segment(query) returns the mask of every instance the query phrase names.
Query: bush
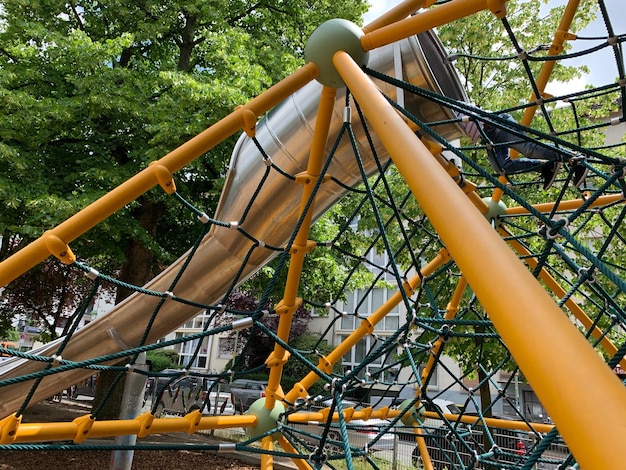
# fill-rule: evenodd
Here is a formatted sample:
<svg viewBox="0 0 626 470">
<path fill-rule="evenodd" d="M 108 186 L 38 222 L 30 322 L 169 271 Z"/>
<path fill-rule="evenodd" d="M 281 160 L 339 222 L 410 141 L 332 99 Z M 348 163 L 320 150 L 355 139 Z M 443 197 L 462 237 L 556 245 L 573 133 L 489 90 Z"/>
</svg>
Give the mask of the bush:
<svg viewBox="0 0 626 470">
<path fill-rule="evenodd" d="M 175 351 L 171 349 L 160 349 L 162 350 L 157 350 L 146 353 L 146 357 L 151 363 L 151 372 L 159 372 L 165 369 L 171 369 L 178 368 L 179 354 Z"/>
<path fill-rule="evenodd" d="M 304 353 L 306 359 L 316 366 L 318 365 L 320 356 L 313 351 L 314 349 L 321 355 L 326 356 L 334 349 L 324 340 L 318 344 L 319 339 L 319 335 L 310 333 L 306 333 L 301 335 L 292 343 L 292 347 Z M 291 389 L 295 383 L 299 381 L 310 372 L 308 366 L 299 361 L 293 355 L 284 366 L 282 381 L 283 390 L 287 391 Z M 313 396 L 324 393 L 323 388 L 325 382 L 319 379 L 309 390 L 309 395 Z M 341 373 L 341 363 L 336 363 L 333 368 L 333 372 L 337 373 Z"/>
</svg>

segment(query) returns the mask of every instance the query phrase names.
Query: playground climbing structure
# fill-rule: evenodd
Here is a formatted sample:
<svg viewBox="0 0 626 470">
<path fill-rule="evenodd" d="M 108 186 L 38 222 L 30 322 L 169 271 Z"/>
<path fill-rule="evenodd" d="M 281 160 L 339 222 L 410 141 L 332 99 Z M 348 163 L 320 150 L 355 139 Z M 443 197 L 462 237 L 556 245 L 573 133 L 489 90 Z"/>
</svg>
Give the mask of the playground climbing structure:
<svg viewBox="0 0 626 470">
<path fill-rule="evenodd" d="M 331 467 L 340 459 L 351 469 L 357 456 L 376 469 L 371 450 L 385 433 L 414 433 L 416 457 L 424 468 L 532 468 L 536 463 L 604 469 L 626 467 L 624 458 L 614 452 L 626 438 L 626 392 L 614 369 L 626 367 L 624 269 L 613 257 L 624 249 L 624 147 L 592 148 L 532 128 L 533 114 L 561 97 L 543 97 L 553 62 L 546 61 L 537 80 L 530 76 L 529 99 L 518 127 L 491 113 L 470 108 L 432 28 L 487 9 L 506 25 L 506 1 L 456 0 L 436 5 L 407 0 L 363 29 L 340 19 L 324 23 L 312 34 L 304 54 L 308 64 L 146 169 L 0 264 L 0 284 L 4 286 L 50 255 L 83 271 L 94 283 L 117 282 L 111 275 L 99 272 L 79 261 L 69 248 L 73 240 L 145 192 L 157 187 L 174 197 L 205 227 L 202 237 L 177 262 L 98 321 L 34 352 L 18 353 L 0 368 L 1 406 L 0 449 L 55 449 L 70 439 L 74 450 L 90 439 L 122 435 L 138 435 L 137 450 L 151 433 L 244 427 L 248 436 L 242 443 L 207 445 L 204 449 L 261 452 L 263 469 L 272 469 L 274 455 L 290 457 L 300 469 Z M 70 423 L 21 423 L 29 406 L 103 369 L 118 370 L 120 374 L 145 374 L 134 365 L 142 352 L 253 327 L 274 339 L 274 349 L 265 362 L 270 374 L 265 394 L 245 415 L 203 416 L 199 410 L 178 418 L 157 418 L 153 409 L 131 420 L 98 420 L 98 409 Z M 344 285 L 372 253 L 386 261 L 367 265 L 375 277 L 372 289 L 383 277 L 396 291 L 370 314 L 360 305 L 345 311 L 341 291 L 331 299 L 301 298 L 298 293 L 304 260 L 313 250 L 344 250 L 342 238 L 351 226 L 340 227 L 333 239 L 310 240 L 310 226 L 342 198 L 352 198 L 356 208 L 350 222 L 366 216 L 375 222 L 367 252 L 344 253 L 355 261 Z M 536 202 L 512 179 L 497 174 L 451 141 L 462 136 L 455 111 L 529 139 L 560 147 L 564 153 L 584 154 L 589 172 L 586 187 L 573 187 L 571 171 L 556 182 L 552 200 Z M 184 201 L 176 190 L 176 173 L 226 138 L 241 131 L 219 206 L 214 217 Z M 288 342 L 294 314 L 301 305 L 327 314 L 332 324 L 353 316 L 357 326 L 333 351 L 312 362 Z M 451 347 L 472 344 L 476 368 L 452 379 L 467 392 L 470 413 L 451 415 L 423 411 L 434 370 L 450 374 L 440 359 Z M 238 313 L 225 307 L 229 293 L 274 258 L 287 272 L 283 298 L 269 309 Z M 501 370 L 528 381 L 555 424 L 534 423 L 522 411 L 513 419 L 495 419 L 489 414 L 495 403 L 515 400 L 496 381 Z M 355 408 L 343 407 L 346 398 L 373 386 L 409 387 L 414 396 L 395 409 L 371 403 Z M 157 341 L 202 310 L 216 317 L 228 314 L 238 316 L 232 323 L 164 343 Z M 524 452 L 511 454 L 497 445 L 490 432 L 493 427 L 525 432 L 534 439 Z M 623 105 L 625 81 L 620 36 L 609 26 L 605 46 L 615 48 L 618 80 L 602 88 Z M 366 446 L 356 447 L 347 436 L 352 420 L 383 419 L 386 423 Z M 358 367 L 338 375 L 332 368 L 366 336 L 375 338 Z M 289 361 L 301 361 L 310 371 L 288 389 L 282 386 L 284 365 Z M 579 2 L 569 1 L 549 55 L 556 56 Z M 457 443 L 442 463 L 433 458 L 444 446 L 425 418 L 437 419 L 449 442 Z M 390 335 L 377 336 L 377 328 L 393 310 L 403 312 L 399 326 Z M 297 424 L 306 421 L 322 422 L 313 446 Z M 569 447 L 566 456 L 550 454 L 550 445 L 561 438 Z M 229 381 L 253 371 L 225 372 L 208 376 Z M 308 390 L 321 379 L 327 395 L 313 398 Z M 268 315 L 278 316 L 277 330 L 269 330 L 261 320 Z M 471 389 L 464 382 L 470 372 L 478 372 L 479 386 Z M 623 113 L 613 120 L 596 124 L 599 129 L 624 122 Z M 385 370 L 404 370 L 403 380 L 390 380 Z M 386 365 L 373 375 L 362 371 L 381 360 Z M 499 390 L 484 404 L 483 385 Z M 594 92 L 585 89 L 574 99 L 594 100 Z M 336 344 L 329 328 L 321 338 Z M 482 440 L 477 444 L 472 431 L 481 428 Z M 338 439 L 331 439 L 331 429 L 339 429 Z M 310 406 L 329 403 L 319 412 Z"/>
</svg>

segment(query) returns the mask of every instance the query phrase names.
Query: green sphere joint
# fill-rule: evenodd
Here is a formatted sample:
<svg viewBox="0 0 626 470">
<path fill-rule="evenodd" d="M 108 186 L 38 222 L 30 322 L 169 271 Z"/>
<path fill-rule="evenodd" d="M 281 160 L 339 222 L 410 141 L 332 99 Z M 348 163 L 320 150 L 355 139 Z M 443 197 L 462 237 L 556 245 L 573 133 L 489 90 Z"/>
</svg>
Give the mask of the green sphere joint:
<svg viewBox="0 0 626 470">
<path fill-rule="evenodd" d="M 361 38 L 365 33 L 355 24 L 347 20 L 341 19 L 332 19 L 322 24 L 311 34 L 304 51 L 305 60 L 316 64 L 319 71 L 318 81 L 324 85 L 334 88 L 339 88 L 346 85 L 332 62 L 334 54 L 339 51 L 343 51 L 349 54 L 360 67 L 367 65 L 369 53 L 364 51 L 361 45 Z"/>
<path fill-rule="evenodd" d="M 261 435 L 277 427 L 277 424 L 282 414 L 286 411 L 283 403 L 276 401 L 272 410 L 268 410 L 265 406 L 266 398 L 264 397 L 257 400 L 251 405 L 246 414 L 257 416 L 257 422 L 256 426 L 247 429 L 247 434 L 251 436 Z M 279 431 L 272 434 L 272 438 L 276 440 L 281 437 L 281 432 Z"/>
<path fill-rule="evenodd" d="M 416 403 L 409 407 L 413 399 L 408 399 L 401 402 L 400 409 L 408 411 L 404 414 L 401 419 L 402 423 L 406 426 L 413 426 L 423 421 L 424 417 L 425 409 L 424 405 L 420 401 L 419 405 Z"/>
<path fill-rule="evenodd" d="M 505 215 L 507 208 L 505 204 L 501 201 L 494 201 L 491 197 L 483 198 L 483 200 L 489 209 L 485 215 L 486 219 L 496 228 L 501 225 L 500 216 Z"/>
</svg>

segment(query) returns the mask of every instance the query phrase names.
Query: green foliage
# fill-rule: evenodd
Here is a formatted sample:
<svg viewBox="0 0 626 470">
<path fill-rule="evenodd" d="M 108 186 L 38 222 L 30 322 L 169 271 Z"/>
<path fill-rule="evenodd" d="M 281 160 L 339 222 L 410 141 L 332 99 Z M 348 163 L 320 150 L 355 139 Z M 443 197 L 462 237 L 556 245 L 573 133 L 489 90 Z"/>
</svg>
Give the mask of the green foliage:
<svg viewBox="0 0 626 470">
<path fill-rule="evenodd" d="M 10 341 L 17 342 L 20 338 L 20 333 L 9 325 L 7 328 L 3 323 L 1 326 L 0 324 L 0 338 L 2 338 L 8 341 Z"/>
<path fill-rule="evenodd" d="M 304 47 L 311 32 L 325 20 L 339 17 L 358 22 L 368 3 L 363 0 L 326 1 L 272 0 L 254 5 L 238 0 L 136 2 L 79 0 L 75 2 L 11 0 L 3 3 L 0 13 L 0 162 L 0 259 L 4 259 L 144 169 L 152 161 L 161 158 L 302 65 Z M 128 205 L 73 242 L 72 249 L 81 258 L 98 269 L 121 277 L 122 281 L 142 285 L 185 251 L 200 232 L 193 218 L 158 187 Z M 216 208 L 233 145 L 232 138 L 201 157 L 175 176 L 179 193 L 209 214 Z M 42 292 L 49 293 L 49 287 L 41 285 Z"/>
<path fill-rule="evenodd" d="M 165 369 L 171 369 L 178 368 L 179 357 L 178 353 L 171 349 L 162 349 L 160 350 L 156 350 L 146 353 L 146 358 L 151 361 L 152 365 L 152 372 L 159 372 Z"/>
<path fill-rule="evenodd" d="M 521 60 L 517 60 L 518 54 L 502 23 L 495 18 L 491 12 L 483 11 L 465 18 L 450 22 L 438 28 L 438 33 L 449 54 L 460 54 L 459 59 L 454 63 L 471 100 L 485 109 L 501 109 L 527 103 L 532 90 Z M 561 6 L 551 9 L 548 15 L 543 16 L 542 5 L 548 2 L 542 0 L 512 0 L 506 3 L 507 19 L 523 50 L 530 51 L 540 46 L 552 44 L 565 7 Z M 580 77 L 587 71 L 586 67 L 565 66 L 566 62 L 556 62 L 551 79 L 566 82 Z M 597 6 L 590 2 L 579 6 L 571 28 L 572 33 L 578 31 L 594 19 Z M 530 62 L 533 75 L 537 75 L 544 62 Z M 507 60 L 478 60 L 482 58 L 507 58 Z M 571 49 L 571 44 L 565 43 L 565 51 Z M 538 56 L 545 55 L 537 51 Z"/>
<path fill-rule="evenodd" d="M 300 336 L 290 343 L 294 349 L 303 354 L 306 359 L 315 366 L 318 366 L 319 358 L 330 353 L 334 349 L 324 339 L 322 342 L 318 334 L 306 333 Z M 285 364 L 283 371 L 283 376 L 281 382 L 284 390 L 291 390 L 296 382 L 300 380 L 308 374 L 310 368 L 298 360 L 293 357 Z M 319 380 L 308 389 L 309 395 L 314 396 L 324 393 L 323 387 L 325 382 Z M 341 363 L 336 363 L 332 371 L 337 374 L 341 373 Z"/>
</svg>

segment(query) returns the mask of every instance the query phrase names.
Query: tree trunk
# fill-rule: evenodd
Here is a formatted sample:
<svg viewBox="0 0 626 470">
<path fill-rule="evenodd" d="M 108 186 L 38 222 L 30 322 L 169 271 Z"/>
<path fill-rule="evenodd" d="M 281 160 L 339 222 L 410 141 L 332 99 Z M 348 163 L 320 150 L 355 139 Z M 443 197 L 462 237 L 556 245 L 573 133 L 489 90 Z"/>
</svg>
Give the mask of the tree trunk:
<svg viewBox="0 0 626 470">
<path fill-rule="evenodd" d="M 125 261 L 119 276 L 120 280 L 132 285 L 143 286 L 153 277 L 153 268 L 154 254 L 137 239 L 127 240 L 125 254 Z M 96 388 L 93 408 L 94 410 L 106 399 L 102 408 L 97 415 L 97 419 L 117 419 L 120 414 L 125 381 L 124 377 L 110 390 L 119 373 L 114 371 L 102 371 L 99 375 L 98 384 Z M 143 203 L 137 211 L 136 216 L 142 226 L 151 237 L 155 236 L 158 223 L 162 216 L 165 207 L 144 198 Z M 116 305 L 133 293 L 132 289 L 119 287 L 116 296 Z M 125 364 L 125 360 L 119 364 Z"/>
<path fill-rule="evenodd" d="M 478 379 L 480 387 L 481 414 L 486 417 L 492 417 L 491 402 L 491 395 L 489 381 L 487 380 L 487 376 L 480 364 L 476 365 Z M 474 340 L 476 345 L 479 350 L 484 347 L 484 338 L 478 334 Z M 475 333 L 484 333 L 485 329 L 481 324 L 475 328 Z"/>
</svg>

